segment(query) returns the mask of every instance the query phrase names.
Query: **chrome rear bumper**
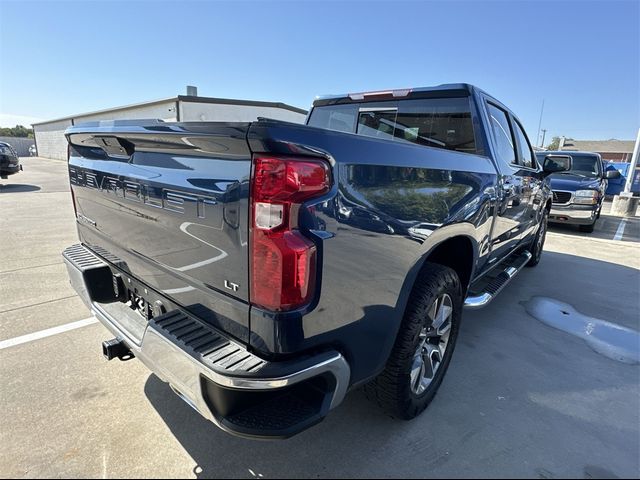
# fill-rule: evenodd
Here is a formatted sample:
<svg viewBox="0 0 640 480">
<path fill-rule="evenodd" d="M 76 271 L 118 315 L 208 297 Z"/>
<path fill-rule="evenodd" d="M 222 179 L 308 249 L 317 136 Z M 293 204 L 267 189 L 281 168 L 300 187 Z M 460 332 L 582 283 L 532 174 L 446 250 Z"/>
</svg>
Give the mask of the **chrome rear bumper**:
<svg viewBox="0 0 640 480">
<path fill-rule="evenodd" d="M 348 363 L 340 353 L 332 351 L 285 362 L 269 362 L 248 351 L 245 346 L 225 337 L 208 325 L 181 309 L 175 309 L 148 321 L 141 316 L 138 321 L 132 320 L 125 310 L 130 308 L 116 299 L 108 301 L 114 290 L 107 291 L 113 268 L 81 244 L 66 249 L 63 255 L 72 285 L 97 318 L 118 338 L 123 340 L 134 355 L 199 413 L 226 431 L 243 436 L 267 438 L 285 438 L 300 432 L 318 422 L 342 401 L 349 386 L 350 370 Z"/>
</svg>

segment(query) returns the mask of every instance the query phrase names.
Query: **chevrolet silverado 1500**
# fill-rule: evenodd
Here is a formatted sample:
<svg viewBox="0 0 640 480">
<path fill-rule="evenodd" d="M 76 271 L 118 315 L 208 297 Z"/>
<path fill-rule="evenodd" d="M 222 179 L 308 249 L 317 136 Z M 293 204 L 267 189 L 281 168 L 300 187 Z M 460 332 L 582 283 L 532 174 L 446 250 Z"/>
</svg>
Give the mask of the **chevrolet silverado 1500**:
<svg viewBox="0 0 640 480">
<path fill-rule="evenodd" d="M 80 241 L 63 252 L 73 286 L 96 316 L 116 337 L 102 344 L 106 358 L 138 358 L 198 412 L 228 432 L 248 437 L 285 438 L 321 421 L 355 387 L 363 385 L 368 396 L 397 418 L 409 419 L 421 413 L 433 399 L 452 357 L 464 309 L 486 306 L 524 266 L 540 262 L 552 199 L 546 175 L 570 168 L 570 157 L 548 155 L 540 168 L 521 123 L 509 109 L 482 90 L 464 83 L 436 87 L 353 94 L 317 98 L 304 126 L 261 118 L 251 123 L 166 123 L 159 121 L 115 121 L 71 126 L 67 131 L 71 189 Z"/>
</svg>

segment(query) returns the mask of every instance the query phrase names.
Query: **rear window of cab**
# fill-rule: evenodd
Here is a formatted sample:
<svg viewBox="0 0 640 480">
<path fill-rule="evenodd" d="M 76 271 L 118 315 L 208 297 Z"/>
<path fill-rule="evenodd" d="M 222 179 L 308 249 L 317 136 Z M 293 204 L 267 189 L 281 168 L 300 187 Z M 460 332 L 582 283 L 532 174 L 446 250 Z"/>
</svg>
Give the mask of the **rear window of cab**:
<svg viewBox="0 0 640 480">
<path fill-rule="evenodd" d="M 358 103 L 338 105 L 331 105 L 314 107 L 307 124 L 316 127 L 394 141 L 398 141 L 467 153 L 476 153 L 476 145 L 470 106 L 470 100 L 467 96 L 460 98 L 444 98 Z"/>
</svg>

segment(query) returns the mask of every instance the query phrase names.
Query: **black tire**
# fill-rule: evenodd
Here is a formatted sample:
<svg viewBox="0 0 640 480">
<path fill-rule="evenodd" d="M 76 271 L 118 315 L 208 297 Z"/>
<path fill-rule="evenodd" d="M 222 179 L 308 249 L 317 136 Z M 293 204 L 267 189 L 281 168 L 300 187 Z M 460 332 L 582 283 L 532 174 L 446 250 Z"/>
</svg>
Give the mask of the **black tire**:
<svg viewBox="0 0 640 480">
<path fill-rule="evenodd" d="M 399 332 L 390 356 L 383 372 L 364 387 L 365 395 L 394 417 L 402 419 L 412 419 L 425 410 L 435 396 L 449 365 L 455 346 L 459 330 L 463 305 L 462 289 L 458 276 L 453 269 L 437 264 L 426 263 L 412 291 Z M 433 323 L 429 317 L 429 313 L 437 302 L 448 296 L 451 304 L 450 328 L 448 332 L 448 340 L 444 348 L 444 354 L 437 352 L 441 357 L 428 384 L 421 393 L 417 393 L 411 377 L 412 368 L 416 359 L 426 354 L 422 346 L 426 340 L 435 342 L 428 344 L 433 348 L 441 344 L 437 337 L 424 338 L 423 333 L 430 330 Z M 423 371 L 420 370 L 420 383 L 423 383 Z"/>
<path fill-rule="evenodd" d="M 526 266 L 529 267 L 535 267 L 540 261 L 543 251 L 548 225 L 549 211 L 545 209 L 541 221 L 540 225 L 532 242 L 528 249 L 532 256 Z"/>
<path fill-rule="evenodd" d="M 584 225 L 579 225 L 579 230 L 582 232 L 588 233 L 592 233 L 594 231 L 596 222 L 595 220 L 592 224 Z"/>
</svg>

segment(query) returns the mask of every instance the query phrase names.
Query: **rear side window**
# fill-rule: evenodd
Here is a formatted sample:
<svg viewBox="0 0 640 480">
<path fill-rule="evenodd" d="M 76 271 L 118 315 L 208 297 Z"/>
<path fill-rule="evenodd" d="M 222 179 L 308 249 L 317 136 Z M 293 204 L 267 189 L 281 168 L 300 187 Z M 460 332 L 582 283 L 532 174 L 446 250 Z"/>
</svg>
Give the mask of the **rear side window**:
<svg viewBox="0 0 640 480">
<path fill-rule="evenodd" d="M 498 159 L 507 164 L 516 164 L 516 153 L 513 136 L 506 112 L 493 104 L 487 104 L 492 133 L 496 144 Z"/>
<path fill-rule="evenodd" d="M 519 163 L 525 167 L 531 168 L 535 168 L 534 156 L 531 148 L 525 133 L 519 123 L 516 120 L 514 123 L 514 127 L 519 146 Z"/>
<path fill-rule="evenodd" d="M 337 114 L 347 115 L 339 118 L 346 123 L 354 125 L 350 132 L 372 137 L 405 142 L 468 153 L 477 153 L 469 98 L 454 98 L 409 100 L 356 104 L 314 107 L 308 123 L 311 126 L 336 130 L 347 131 L 336 126 Z"/>
</svg>

